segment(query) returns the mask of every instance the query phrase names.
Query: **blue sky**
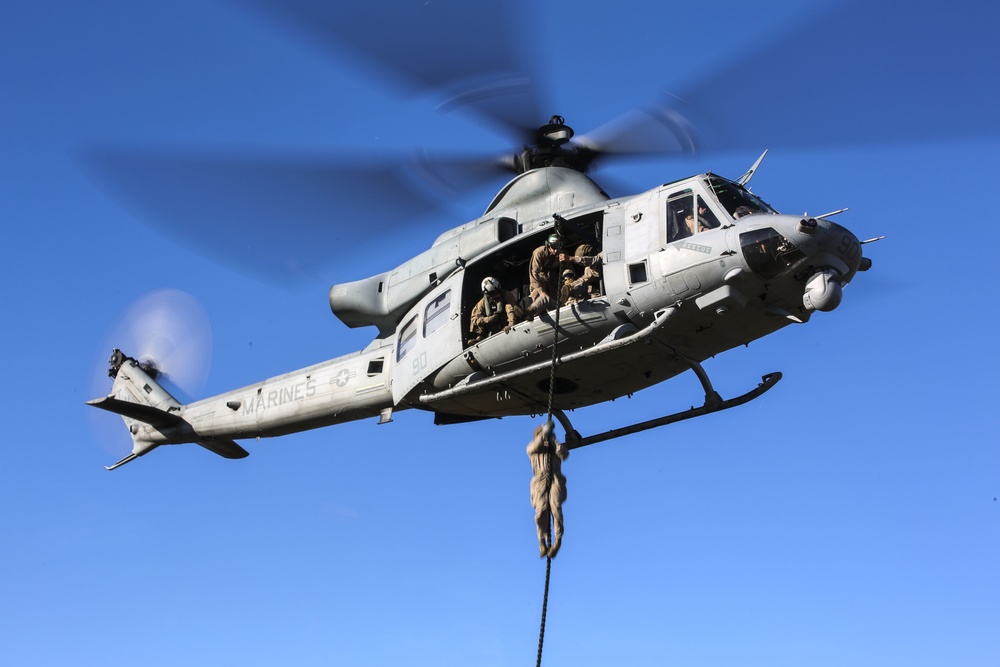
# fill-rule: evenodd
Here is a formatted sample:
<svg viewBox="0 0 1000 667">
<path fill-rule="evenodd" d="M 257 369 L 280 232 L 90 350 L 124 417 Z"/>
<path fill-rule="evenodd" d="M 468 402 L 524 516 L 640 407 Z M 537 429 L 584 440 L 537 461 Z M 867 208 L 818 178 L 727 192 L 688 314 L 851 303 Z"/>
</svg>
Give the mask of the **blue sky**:
<svg viewBox="0 0 1000 667">
<path fill-rule="evenodd" d="M 107 149 L 218 155 L 391 156 L 419 147 L 500 153 L 510 143 L 472 116 L 436 113 L 433 94 L 407 92 L 344 49 L 326 48 L 272 15 L 234 2 L 13 2 L 0 6 L 0 215 L 8 238 L 1 246 L 5 444 L 0 448 L 0 610 L 0 663 L 12 665 L 523 664 L 534 659 L 544 575 L 536 550 L 524 449 L 535 422 L 527 418 L 445 427 L 419 412 L 246 444 L 250 458 L 228 462 L 196 447 L 165 448 L 110 474 L 102 468 L 123 456 L 120 422 L 83 404 L 110 386 L 101 374 L 131 305 L 160 289 L 182 290 L 198 302 L 211 328 L 211 359 L 198 398 L 362 348 L 373 332 L 347 329 L 328 311 L 327 287 L 390 269 L 428 246 L 438 234 L 481 213 L 501 183 L 456 197 L 432 215 L 389 215 L 382 197 L 334 191 L 326 202 L 289 203 L 289 219 L 228 228 L 237 239 L 264 238 L 331 257 L 290 288 L 228 267 L 206 254 L 199 228 L 167 228 L 107 189 L 87 160 Z M 705 363 L 717 389 L 732 397 L 778 369 L 785 379 L 763 399 L 734 410 L 574 452 L 567 464 L 566 539 L 552 570 L 544 665 L 760 665 L 1000 664 L 1000 454 L 995 430 L 996 308 L 993 301 L 998 132 L 990 126 L 998 106 L 996 34 L 1000 12 L 968 2 L 929 3 L 926 11 L 823 2 L 601 3 L 589 0 L 572 7 L 540 2 L 517 32 L 553 108 L 581 132 L 670 94 L 701 105 L 705 153 L 610 166 L 599 172 L 639 191 L 707 169 L 735 178 L 770 147 L 753 189 L 781 212 L 818 214 L 850 206 L 837 220 L 863 237 L 889 237 L 865 248 L 875 267 L 846 288 L 841 308 Z M 574 424 L 586 434 L 700 403 L 697 381 L 682 377 L 632 397 L 574 413 Z M 166 199 L 198 203 L 211 198 L 208 186 L 178 180 Z M 368 40 L 394 40 L 389 23 L 358 30 Z M 327 230 L 297 224 L 299 212 L 330 220 Z M 336 244 L 330 228 L 352 236 L 352 248 Z M 467 30 L 490 30 L 492 15 Z M 808 70 L 819 57 L 832 70 Z"/>
</svg>

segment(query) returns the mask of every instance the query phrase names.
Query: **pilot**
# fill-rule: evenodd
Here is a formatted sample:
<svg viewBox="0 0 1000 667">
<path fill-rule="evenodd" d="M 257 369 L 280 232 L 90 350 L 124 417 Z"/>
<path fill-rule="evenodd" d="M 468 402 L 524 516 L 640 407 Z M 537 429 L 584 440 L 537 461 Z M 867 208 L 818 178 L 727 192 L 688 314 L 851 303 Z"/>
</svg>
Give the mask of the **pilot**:
<svg viewBox="0 0 1000 667">
<path fill-rule="evenodd" d="M 690 213 L 685 217 L 685 226 L 687 230 L 687 235 L 692 235 L 704 231 L 708 228 L 702 216 L 703 212 L 707 209 L 700 207 L 697 215 Z"/>
<path fill-rule="evenodd" d="M 739 219 L 752 214 L 752 210 L 748 207 L 744 205 L 737 207 L 733 214 L 735 219 Z"/>
<path fill-rule="evenodd" d="M 498 280 L 493 277 L 487 277 L 482 281 L 481 288 L 484 296 L 475 304 L 470 317 L 470 345 L 502 331 L 506 333 L 516 324 L 524 318 L 524 314 L 512 292 L 502 289 Z"/>
<path fill-rule="evenodd" d="M 718 226 L 718 222 L 714 215 L 701 200 L 700 196 L 697 209 L 697 214 L 688 214 L 685 218 L 686 233 L 682 230 L 682 236 L 688 236 L 714 228 Z"/>
<path fill-rule="evenodd" d="M 700 224 L 696 223 L 695 218 L 693 214 L 688 214 L 684 220 L 684 224 L 685 228 L 682 232 L 684 237 L 690 236 L 701 231 L 704 229 Z"/>
<path fill-rule="evenodd" d="M 532 254 L 529 267 L 529 282 L 531 304 L 528 311 L 533 316 L 546 311 L 554 305 L 556 296 L 561 242 L 558 234 L 551 234 L 542 246 L 538 247 Z"/>
<path fill-rule="evenodd" d="M 567 496 L 565 476 L 561 473 L 561 461 L 568 458 L 569 450 L 565 443 L 560 443 L 555 436 L 553 421 L 547 420 L 544 424 L 535 428 L 533 437 L 527 447 L 527 453 L 532 467 L 533 475 L 530 485 L 531 502 L 534 509 L 540 556 L 554 558 L 560 548 L 563 531 L 563 516 L 561 507 Z"/>
</svg>

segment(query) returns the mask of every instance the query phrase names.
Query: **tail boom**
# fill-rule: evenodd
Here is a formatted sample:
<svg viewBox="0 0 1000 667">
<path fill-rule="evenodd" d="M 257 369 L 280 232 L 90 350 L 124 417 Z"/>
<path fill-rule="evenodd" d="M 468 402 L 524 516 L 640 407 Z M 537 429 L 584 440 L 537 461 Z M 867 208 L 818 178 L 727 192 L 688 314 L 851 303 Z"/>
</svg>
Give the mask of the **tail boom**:
<svg viewBox="0 0 1000 667">
<path fill-rule="evenodd" d="M 383 344 L 275 377 L 238 389 L 183 405 L 156 382 L 157 370 L 115 350 L 109 372 L 114 379 L 112 394 L 87 402 L 92 406 L 121 415 L 133 439 L 132 453 L 108 469 L 112 469 L 146 454 L 160 445 L 194 443 L 226 458 L 243 458 L 249 454 L 233 438 L 268 438 L 368 418 L 378 418 L 383 424 L 393 409 L 407 409 L 408 405 L 394 405 L 388 362 L 392 348 L 390 344 Z"/>
</svg>

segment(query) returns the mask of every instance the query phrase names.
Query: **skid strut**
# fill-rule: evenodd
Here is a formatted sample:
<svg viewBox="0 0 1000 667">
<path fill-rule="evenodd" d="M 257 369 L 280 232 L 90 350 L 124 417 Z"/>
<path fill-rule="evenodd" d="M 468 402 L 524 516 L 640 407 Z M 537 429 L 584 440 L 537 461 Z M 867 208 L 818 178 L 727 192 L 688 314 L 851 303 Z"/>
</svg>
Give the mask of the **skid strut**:
<svg viewBox="0 0 1000 667">
<path fill-rule="evenodd" d="M 783 377 L 779 371 L 763 376 L 760 384 L 753 390 L 731 399 L 723 400 L 713 388 L 700 364 L 691 360 L 692 368 L 701 381 L 706 393 L 706 401 L 704 405 L 658 418 L 611 430 L 591 436 L 581 437 L 562 410 L 553 410 L 553 414 L 565 430 L 567 447 L 573 449 L 641 432 L 647 430 L 742 405 L 760 396 L 772 388 Z"/>
</svg>

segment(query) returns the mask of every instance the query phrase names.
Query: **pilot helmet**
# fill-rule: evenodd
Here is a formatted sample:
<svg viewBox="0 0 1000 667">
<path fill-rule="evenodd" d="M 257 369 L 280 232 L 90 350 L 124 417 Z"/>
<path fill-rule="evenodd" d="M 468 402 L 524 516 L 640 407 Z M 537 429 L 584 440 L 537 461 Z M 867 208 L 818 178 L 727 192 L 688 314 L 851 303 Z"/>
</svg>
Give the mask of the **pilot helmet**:
<svg viewBox="0 0 1000 667">
<path fill-rule="evenodd" d="M 483 294 L 492 294 L 500 289 L 500 284 L 495 278 L 491 277 L 486 277 L 482 282 L 481 287 Z"/>
</svg>

